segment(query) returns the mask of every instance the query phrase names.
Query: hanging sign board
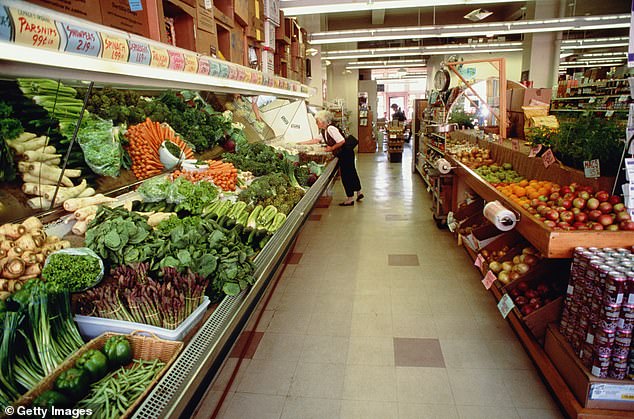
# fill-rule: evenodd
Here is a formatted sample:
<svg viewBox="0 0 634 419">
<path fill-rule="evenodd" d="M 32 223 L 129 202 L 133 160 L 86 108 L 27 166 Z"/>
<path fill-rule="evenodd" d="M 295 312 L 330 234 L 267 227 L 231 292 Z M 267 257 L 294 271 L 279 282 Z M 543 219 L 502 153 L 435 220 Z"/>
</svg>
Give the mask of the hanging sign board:
<svg viewBox="0 0 634 419">
<path fill-rule="evenodd" d="M 482 281 L 483 284 L 487 290 L 489 290 L 493 284 L 497 279 L 497 278 L 493 272 L 489 270 L 486 274 Z M 507 316 L 503 314 L 504 318 L 505 317 Z"/>
<path fill-rule="evenodd" d="M 198 67 L 198 61 L 196 56 L 192 54 L 184 54 L 185 63 L 184 70 L 186 72 L 193 73 L 197 73 Z"/>
<path fill-rule="evenodd" d="M 8 12 L 7 8 L 0 6 L 0 40 L 8 41 L 12 40 L 12 30 L 13 28 L 11 23 L 11 19 Z"/>
<path fill-rule="evenodd" d="M 498 303 L 498 309 L 505 319 L 515 306 L 511 298 L 508 294 L 504 294 Z"/>
<path fill-rule="evenodd" d="M 170 63 L 170 58 L 167 49 L 158 47 L 150 44 L 151 57 L 151 61 L 150 65 L 153 67 L 164 68 L 168 68 Z"/>
<path fill-rule="evenodd" d="M 102 58 L 103 58 L 115 61 L 126 62 L 128 61 L 129 51 L 127 40 L 124 38 L 107 34 L 102 33 L 103 48 L 102 49 Z"/>
<path fill-rule="evenodd" d="M 59 25 L 61 27 L 66 38 L 66 45 L 64 50 L 67 52 L 97 57 L 101 51 L 101 38 L 98 32 L 79 26 L 73 24 L 63 23 Z"/>
<path fill-rule="evenodd" d="M 210 75 L 210 64 L 209 60 L 203 57 L 199 57 L 198 60 L 198 74 Z"/>
<path fill-rule="evenodd" d="M 14 39 L 15 43 L 33 47 L 38 49 L 59 50 L 61 42 L 61 37 L 54 20 L 48 17 L 17 9 L 9 8 L 15 30 Z"/>
<path fill-rule="evenodd" d="M 594 159 L 592 160 L 583 162 L 584 169 L 584 173 L 586 178 L 596 178 L 600 177 L 600 164 L 599 159 Z"/>
<path fill-rule="evenodd" d="M 542 156 L 542 160 L 545 167 L 547 168 L 556 162 L 555 156 L 554 155 L 551 149 L 548 149 Z"/>
<path fill-rule="evenodd" d="M 129 51 L 129 55 L 128 62 L 137 64 L 150 65 L 151 63 L 151 53 L 149 45 L 145 43 L 132 40 L 128 40 Z"/>
</svg>

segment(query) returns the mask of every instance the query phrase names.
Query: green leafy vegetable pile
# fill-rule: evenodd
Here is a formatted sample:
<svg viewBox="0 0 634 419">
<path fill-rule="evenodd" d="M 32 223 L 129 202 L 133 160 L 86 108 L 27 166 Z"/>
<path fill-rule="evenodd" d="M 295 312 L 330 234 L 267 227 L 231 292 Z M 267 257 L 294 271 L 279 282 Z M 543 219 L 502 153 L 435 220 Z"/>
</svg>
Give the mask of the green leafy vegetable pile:
<svg viewBox="0 0 634 419">
<path fill-rule="evenodd" d="M 171 210 L 176 211 L 185 211 L 189 214 L 198 215 L 218 197 L 218 188 L 212 183 L 203 180 L 195 183 L 180 177 L 173 181 L 166 177 L 148 179 L 137 190 L 145 202 L 157 202 L 164 201 L 170 204 L 178 204 Z"/>
<path fill-rule="evenodd" d="M 101 276 L 101 266 L 98 259 L 92 256 L 58 252 L 50 255 L 42 271 L 42 278 L 46 280 L 49 286 L 62 290 L 66 290 L 73 292 L 85 289 L 95 284 L 95 281 Z"/>
<path fill-rule="evenodd" d="M 261 143 L 250 143 L 243 144 L 236 148 L 236 153 L 223 153 L 223 160 L 227 162 L 231 162 L 235 167 L 243 171 L 249 171 L 255 176 L 261 176 L 272 173 L 283 172 L 284 156 L 272 147 Z"/>
<path fill-rule="evenodd" d="M 20 135 L 23 131 L 20 121 L 12 117 L 13 111 L 12 107 L 0 100 L 0 181 L 11 181 L 16 178 L 16 174 L 13 155 L 5 140 L 10 140 L 15 138 Z"/>
<path fill-rule="evenodd" d="M 293 186 L 288 176 L 280 173 L 272 173 L 254 179 L 248 188 L 240 192 L 238 199 L 254 206 L 259 205 L 265 207 L 269 205 L 275 206 L 279 212 L 287 215 L 298 202 L 300 201 L 304 194 L 303 189 Z"/>
</svg>

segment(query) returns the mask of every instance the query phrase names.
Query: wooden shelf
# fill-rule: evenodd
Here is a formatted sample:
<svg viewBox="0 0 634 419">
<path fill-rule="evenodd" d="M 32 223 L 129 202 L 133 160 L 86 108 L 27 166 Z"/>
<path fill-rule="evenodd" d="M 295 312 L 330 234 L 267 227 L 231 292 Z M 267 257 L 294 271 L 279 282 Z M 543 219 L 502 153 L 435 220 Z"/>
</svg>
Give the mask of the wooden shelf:
<svg viewBox="0 0 634 419">
<path fill-rule="evenodd" d="M 595 98 L 596 99 L 606 98 L 617 97 L 623 96 L 624 95 L 620 95 L 616 94 L 617 95 L 608 95 L 586 96 L 578 96 L 564 97 L 552 98 L 551 101 L 562 101 L 579 100 L 583 100 Z"/>
<path fill-rule="evenodd" d="M 630 247 L 634 242 L 634 232 L 624 231 L 613 232 L 605 231 L 558 231 L 552 230 L 536 219 L 532 215 L 509 200 L 475 172 L 458 161 L 452 160 L 452 165 L 456 166 L 455 173 L 478 195 L 487 201 L 497 200 L 506 207 L 519 213 L 520 218 L 516 226 L 517 231 L 530 242 L 547 258 L 571 258 L 575 247 L 582 245 L 586 247 Z"/>
</svg>

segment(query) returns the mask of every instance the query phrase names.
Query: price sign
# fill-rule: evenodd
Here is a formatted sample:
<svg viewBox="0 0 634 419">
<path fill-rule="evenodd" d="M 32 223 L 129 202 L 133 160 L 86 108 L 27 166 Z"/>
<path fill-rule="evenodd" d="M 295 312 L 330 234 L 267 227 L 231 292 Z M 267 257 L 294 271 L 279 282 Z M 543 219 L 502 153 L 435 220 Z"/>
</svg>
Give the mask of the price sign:
<svg viewBox="0 0 634 419">
<path fill-rule="evenodd" d="M 596 178 L 600 177 L 600 163 L 599 159 L 594 159 L 592 160 L 583 162 L 584 168 L 584 173 L 586 178 Z"/>
<path fill-rule="evenodd" d="M 513 138 L 512 141 L 512 149 L 515 151 L 519 151 L 520 149 L 519 139 Z"/>
<path fill-rule="evenodd" d="M 532 146 L 528 156 L 528 157 L 532 158 L 536 156 L 541 150 L 543 145 L 539 144 L 537 146 L 533 147 Z"/>
<path fill-rule="evenodd" d="M 198 60 L 196 56 L 192 54 L 184 54 L 185 62 L 184 72 L 194 73 L 197 73 L 198 67 Z"/>
<path fill-rule="evenodd" d="M 185 59 L 183 53 L 168 50 L 169 60 L 169 66 L 168 68 L 172 70 L 181 71 L 184 69 L 185 65 Z"/>
<path fill-rule="evenodd" d="M 0 40 L 10 41 L 12 38 L 12 24 L 11 19 L 8 13 L 8 10 L 4 7 L 0 7 Z"/>
<path fill-rule="evenodd" d="M 129 55 L 129 49 L 126 38 L 124 38 L 102 33 L 103 46 L 102 53 L 102 58 L 118 61 L 127 62 Z"/>
<path fill-rule="evenodd" d="M 253 73 L 255 74 L 257 78 L 255 82 L 257 84 L 262 85 L 263 83 L 263 75 L 261 73 L 257 72 Z"/>
<path fill-rule="evenodd" d="M 25 11 L 12 8 L 8 8 L 12 17 L 15 30 L 14 39 L 15 43 L 21 44 L 41 49 L 58 50 L 61 44 L 61 37 L 54 20 L 48 17 Z"/>
<path fill-rule="evenodd" d="M 219 63 L 219 72 L 218 76 L 224 78 L 228 78 L 229 76 L 229 67 L 227 64 L 223 63 Z"/>
<path fill-rule="evenodd" d="M 484 259 L 482 255 L 480 254 L 478 254 L 474 263 L 475 266 L 479 268 L 481 268 L 484 261 Z"/>
<path fill-rule="evenodd" d="M 238 70 L 235 66 L 231 65 L 229 66 L 228 67 L 228 75 L 227 77 L 232 80 L 238 80 L 238 76 L 239 74 Z"/>
<path fill-rule="evenodd" d="M 508 294 L 504 294 L 500 300 L 497 305 L 498 309 L 504 318 L 506 318 L 511 311 L 515 306 L 512 300 Z"/>
<path fill-rule="evenodd" d="M 167 49 L 151 45 L 150 44 L 151 60 L 150 66 L 154 67 L 163 68 L 168 68 L 170 63 L 170 58 Z"/>
<path fill-rule="evenodd" d="M 212 76 L 219 77 L 220 73 L 220 65 L 217 61 L 211 60 L 210 63 L 210 75 Z"/>
<path fill-rule="evenodd" d="M 551 149 L 548 149 L 542 156 L 542 160 L 545 167 L 547 168 L 556 162 L 555 156 L 554 155 Z"/>
<path fill-rule="evenodd" d="M 130 10 L 133 12 L 141 11 L 143 10 L 142 1 L 140 0 L 129 0 L 129 2 Z"/>
<path fill-rule="evenodd" d="M 614 110 L 607 110 L 606 113 L 606 117 L 610 117 L 613 116 L 614 112 Z"/>
<path fill-rule="evenodd" d="M 129 51 L 129 55 L 128 62 L 131 63 L 146 65 L 150 65 L 152 56 L 150 48 L 148 44 L 141 42 L 130 40 L 128 41 Z"/>
<path fill-rule="evenodd" d="M 197 73 L 200 74 L 209 75 L 210 73 L 210 64 L 208 59 L 204 58 L 200 57 L 202 58 L 198 58 L 198 69 Z"/>
<path fill-rule="evenodd" d="M 619 95 L 618 102 L 627 102 L 628 100 L 628 96 L 626 95 L 621 95 L 620 97 Z"/>
<path fill-rule="evenodd" d="M 208 10 L 212 8 L 213 6 L 213 1 L 211 0 L 204 0 L 204 8 Z"/>
<path fill-rule="evenodd" d="M 489 270 L 486 274 L 482 281 L 483 284 L 488 291 L 497 279 L 495 275 L 492 271 Z M 502 315 L 505 317 L 507 317 L 503 315 L 505 314 Z"/>
<path fill-rule="evenodd" d="M 67 41 L 66 44 L 65 51 L 68 52 L 98 57 L 101 51 L 101 38 L 97 32 L 73 24 L 63 23 L 62 26 L 65 33 Z"/>
</svg>

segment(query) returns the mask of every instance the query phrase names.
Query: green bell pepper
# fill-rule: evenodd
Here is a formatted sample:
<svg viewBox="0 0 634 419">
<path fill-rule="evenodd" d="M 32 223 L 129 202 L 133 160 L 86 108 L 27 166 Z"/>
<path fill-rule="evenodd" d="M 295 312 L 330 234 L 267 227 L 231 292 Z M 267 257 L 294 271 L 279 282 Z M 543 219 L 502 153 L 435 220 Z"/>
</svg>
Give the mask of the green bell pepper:
<svg viewBox="0 0 634 419">
<path fill-rule="evenodd" d="M 38 407 L 49 408 L 54 406 L 59 408 L 70 407 L 73 405 L 68 398 L 63 394 L 57 391 L 53 390 L 49 390 L 44 392 L 33 401 L 33 406 Z"/>
<path fill-rule="evenodd" d="M 88 392 L 90 388 L 90 379 L 87 371 L 79 368 L 70 368 L 59 375 L 55 382 L 55 388 L 74 401 L 77 401 L 83 398 Z"/>
<path fill-rule="evenodd" d="M 106 375 L 108 371 L 108 360 L 105 354 L 99 350 L 95 349 L 90 349 L 80 356 L 75 363 L 75 367 L 86 370 L 89 374 L 91 381 L 98 381 Z"/>
<path fill-rule="evenodd" d="M 114 369 L 126 365 L 131 362 L 133 355 L 131 345 L 125 336 L 117 335 L 109 338 L 105 343 L 103 350 L 107 357 L 111 368 Z"/>
</svg>

